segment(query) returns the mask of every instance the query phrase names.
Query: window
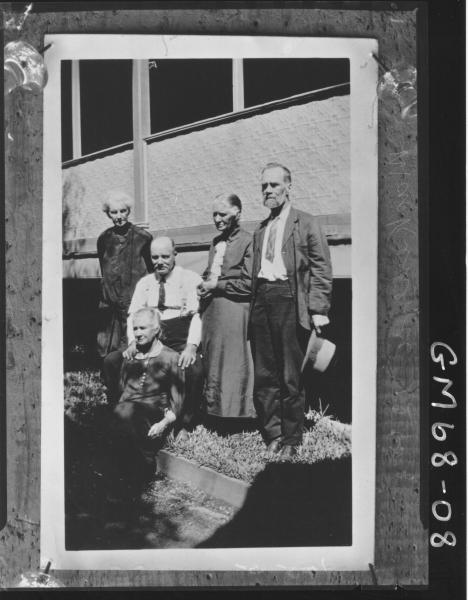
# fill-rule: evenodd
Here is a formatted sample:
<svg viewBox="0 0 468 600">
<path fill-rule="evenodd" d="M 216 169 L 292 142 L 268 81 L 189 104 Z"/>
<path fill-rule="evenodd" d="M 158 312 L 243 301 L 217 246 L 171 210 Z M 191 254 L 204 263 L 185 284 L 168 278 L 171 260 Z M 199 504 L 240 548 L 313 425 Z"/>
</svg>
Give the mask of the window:
<svg viewBox="0 0 468 600">
<path fill-rule="evenodd" d="M 132 141 L 133 136 L 132 115 L 132 60 L 81 60 L 80 65 L 80 83 L 82 155 L 88 154 L 127 142 Z"/>
<path fill-rule="evenodd" d="M 345 59 L 244 59 L 243 63 L 244 77 L 244 101 L 245 107 L 249 107 L 307 92 L 344 83 L 350 82 L 349 65 L 349 60 Z M 335 95 L 349 92 L 336 90 Z"/>
<path fill-rule="evenodd" d="M 71 61 L 61 61 L 61 116 L 62 138 L 62 161 L 66 161 L 73 158 L 72 136 L 72 95 L 71 72 Z"/>
<path fill-rule="evenodd" d="M 232 61 L 219 59 L 210 60 L 196 59 L 160 59 L 149 61 L 150 91 L 151 133 L 157 133 L 233 111 L 232 88 Z"/>
<path fill-rule="evenodd" d="M 349 59 L 302 59 L 244 59 L 233 83 L 233 61 L 228 59 L 148 59 L 149 111 L 148 133 L 154 134 L 232 112 L 240 107 L 248 108 L 308 92 L 342 84 L 350 84 Z M 73 74 L 71 61 L 62 61 L 62 160 L 66 161 L 133 141 L 132 60 L 80 60 L 79 65 L 79 82 Z M 331 91 L 331 95 L 349 94 L 349 86 L 342 85 Z M 73 141 L 73 135 L 78 127 L 81 133 L 81 144 Z M 75 114 L 72 109 L 72 91 L 74 85 L 75 91 Z"/>
</svg>

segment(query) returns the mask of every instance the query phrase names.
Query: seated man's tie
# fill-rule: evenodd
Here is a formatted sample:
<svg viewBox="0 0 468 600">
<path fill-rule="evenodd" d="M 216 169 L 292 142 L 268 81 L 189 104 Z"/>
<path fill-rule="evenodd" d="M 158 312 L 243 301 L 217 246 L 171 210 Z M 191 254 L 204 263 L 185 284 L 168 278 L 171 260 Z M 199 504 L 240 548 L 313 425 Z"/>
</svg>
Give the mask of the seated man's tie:
<svg viewBox="0 0 468 600">
<path fill-rule="evenodd" d="M 165 278 L 161 276 L 159 280 L 159 292 L 158 307 L 157 305 L 158 310 L 162 311 L 166 308 L 165 303 L 166 299 L 165 288 Z"/>
</svg>

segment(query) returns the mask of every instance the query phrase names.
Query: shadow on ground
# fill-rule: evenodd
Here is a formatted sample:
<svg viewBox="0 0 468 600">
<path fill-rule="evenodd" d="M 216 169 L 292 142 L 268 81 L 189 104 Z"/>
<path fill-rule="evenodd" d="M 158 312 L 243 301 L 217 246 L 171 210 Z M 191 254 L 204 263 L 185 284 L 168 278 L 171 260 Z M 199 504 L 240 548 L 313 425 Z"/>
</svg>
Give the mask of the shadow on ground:
<svg viewBox="0 0 468 600">
<path fill-rule="evenodd" d="M 139 498 L 125 502 L 121 498 L 110 497 L 104 476 L 102 439 L 76 426 L 66 418 L 65 439 L 66 479 L 66 550 L 162 548 L 203 548 L 309 546 L 338 546 L 351 544 L 351 457 L 311 464 L 271 463 L 255 478 L 242 508 L 236 514 L 234 509 L 185 484 L 158 477 L 148 485 Z"/>
<path fill-rule="evenodd" d="M 203 548 L 302 546 L 332 546 L 351 545 L 351 457 L 333 461 L 328 460 L 310 465 L 270 463 L 255 479 L 248 493 L 245 503 L 230 522 L 220 528 L 208 539 L 196 547 Z"/>
<path fill-rule="evenodd" d="M 65 460 L 66 470 L 65 485 L 66 489 L 65 504 L 66 521 L 65 526 L 65 545 L 67 550 L 94 550 L 158 548 L 194 548 L 231 519 L 234 513 L 233 507 L 212 499 L 202 491 L 180 482 L 176 482 L 158 475 L 142 489 L 136 497 L 125 492 L 125 485 L 118 489 L 110 485 L 104 474 L 108 466 L 103 459 L 105 452 L 105 436 L 98 436 L 92 431 L 75 425 L 71 420 L 65 418 Z"/>
<path fill-rule="evenodd" d="M 162 477 L 157 477 L 135 502 L 107 502 L 102 504 L 102 510 L 69 510 L 66 526 L 66 546 L 68 550 L 167 548 L 192 548 L 214 532 L 231 518 L 234 511 L 231 507 L 223 507 L 205 496 L 202 492 Z"/>
</svg>

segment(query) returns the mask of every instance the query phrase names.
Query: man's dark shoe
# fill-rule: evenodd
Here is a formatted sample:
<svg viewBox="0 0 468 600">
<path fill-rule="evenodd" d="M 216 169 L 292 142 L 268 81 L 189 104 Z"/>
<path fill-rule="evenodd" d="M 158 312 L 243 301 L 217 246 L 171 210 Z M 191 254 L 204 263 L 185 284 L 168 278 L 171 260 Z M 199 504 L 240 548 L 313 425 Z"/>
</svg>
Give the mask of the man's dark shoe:
<svg viewBox="0 0 468 600">
<path fill-rule="evenodd" d="M 273 440 L 268 444 L 267 449 L 267 453 L 270 454 L 276 454 L 280 452 L 281 451 L 282 443 L 280 438 L 278 438 Z"/>
<path fill-rule="evenodd" d="M 282 448 L 279 455 L 282 460 L 290 460 L 295 456 L 297 455 L 297 447 L 290 445 L 286 445 L 282 447 Z"/>
</svg>

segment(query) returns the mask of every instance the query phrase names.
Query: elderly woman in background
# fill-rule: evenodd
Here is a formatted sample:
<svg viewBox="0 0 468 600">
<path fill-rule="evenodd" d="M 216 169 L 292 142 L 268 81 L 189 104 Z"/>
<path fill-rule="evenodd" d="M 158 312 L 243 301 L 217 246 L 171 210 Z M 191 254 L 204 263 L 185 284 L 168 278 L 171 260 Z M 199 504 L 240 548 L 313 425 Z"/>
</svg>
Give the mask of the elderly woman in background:
<svg viewBox="0 0 468 600">
<path fill-rule="evenodd" d="M 198 286 L 201 299 L 202 329 L 202 351 L 206 375 L 205 390 L 205 408 L 208 415 L 213 417 L 234 418 L 250 418 L 255 416 L 253 404 L 253 364 L 247 337 L 248 312 L 251 293 L 252 245 L 252 236 L 238 225 L 242 208 L 240 199 L 234 194 L 224 194 L 216 197 L 213 206 L 213 221 L 220 235 L 215 237 L 210 248 L 207 268 L 203 276 L 204 281 Z M 225 421 L 221 428 L 228 430 L 229 426 Z"/>
<path fill-rule="evenodd" d="M 128 220 L 133 204 L 132 200 L 129 195 L 120 190 L 112 190 L 107 193 L 103 206 L 103 210 L 112 222 L 113 226 L 101 233 L 97 241 L 97 251 L 102 274 L 100 306 L 102 317 L 97 339 L 98 351 L 99 356 L 103 357 L 113 350 L 121 349 L 126 347 L 126 337 L 127 313 L 136 283 L 144 275 L 153 270 L 150 252 L 151 234 L 143 229 L 132 224 Z"/>
</svg>

